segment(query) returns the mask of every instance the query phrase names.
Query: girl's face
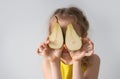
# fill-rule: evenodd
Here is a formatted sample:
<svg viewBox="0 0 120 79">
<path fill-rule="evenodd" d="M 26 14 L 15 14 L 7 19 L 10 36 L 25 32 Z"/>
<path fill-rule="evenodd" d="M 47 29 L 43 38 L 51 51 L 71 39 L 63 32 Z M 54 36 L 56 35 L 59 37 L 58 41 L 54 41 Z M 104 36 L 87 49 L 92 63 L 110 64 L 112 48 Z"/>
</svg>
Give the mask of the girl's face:
<svg viewBox="0 0 120 79">
<path fill-rule="evenodd" d="M 59 17 L 58 23 L 59 23 L 63 33 L 63 37 L 65 38 L 65 34 L 66 32 L 67 26 L 69 23 L 73 23 L 73 21 L 69 19 L 60 19 Z M 66 58 L 65 59 L 70 57 L 69 51 L 67 49 L 66 45 L 64 43 L 64 47 L 62 53 L 62 58 Z M 50 25 L 53 26 L 56 21 L 57 23 L 57 19 L 54 17 L 53 17 L 50 22 Z M 80 33 L 79 31 L 75 29 L 76 31 Z M 75 26 L 74 25 L 74 27 L 75 27 Z M 52 27 L 51 28 L 52 30 Z M 78 35 L 79 35 L 79 34 L 78 33 Z"/>
</svg>

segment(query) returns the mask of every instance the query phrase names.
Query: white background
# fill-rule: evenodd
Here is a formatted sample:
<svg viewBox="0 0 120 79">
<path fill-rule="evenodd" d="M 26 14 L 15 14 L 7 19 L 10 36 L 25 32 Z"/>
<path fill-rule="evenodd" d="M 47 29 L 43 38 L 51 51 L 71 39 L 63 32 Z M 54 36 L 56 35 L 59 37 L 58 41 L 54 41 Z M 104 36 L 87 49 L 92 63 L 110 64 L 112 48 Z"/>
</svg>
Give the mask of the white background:
<svg viewBox="0 0 120 79">
<path fill-rule="evenodd" d="M 100 68 L 99 79 L 119 79 L 120 77 L 120 67 L 120 56 L 119 58 L 120 52 L 120 34 L 120 4 L 119 6 L 120 2 L 119 0 L 0 0 L 0 79 L 43 79 L 42 69 L 41 68 L 41 63 L 42 57 L 38 56 L 35 51 L 38 46 L 40 42 L 43 42 L 45 38 L 47 33 L 48 23 L 49 18 L 56 8 L 63 7 L 76 6 L 82 9 L 88 19 L 90 24 L 90 28 L 89 35 L 92 41 L 94 42 L 95 46 L 95 53 L 99 55 L 101 59 L 101 64 Z"/>
</svg>

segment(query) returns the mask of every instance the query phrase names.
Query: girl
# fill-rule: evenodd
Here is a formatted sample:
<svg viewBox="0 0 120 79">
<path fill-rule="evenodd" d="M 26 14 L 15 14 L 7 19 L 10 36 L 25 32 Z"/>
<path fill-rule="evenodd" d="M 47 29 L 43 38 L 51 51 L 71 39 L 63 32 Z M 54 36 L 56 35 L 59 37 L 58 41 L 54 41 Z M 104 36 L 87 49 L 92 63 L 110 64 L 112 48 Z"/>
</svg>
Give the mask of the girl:
<svg viewBox="0 0 120 79">
<path fill-rule="evenodd" d="M 82 48 L 76 51 L 69 51 L 64 43 L 60 49 L 54 50 L 56 49 L 52 49 L 48 46 L 49 42 L 49 39 L 47 38 L 45 42 L 40 44 L 40 45 L 37 50 L 37 53 L 40 55 L 44 56 L 44 58 L 42 64 L 43 69 L 44 79 L 98 79 L 99 69 L 100 63 L 100 59 L 98 55 L 94 54 L 94 46 L 91 40 L 87 37 L 87 33 L 89 28 L 89 24 L 86 18 L 81 10 L 75 7 L 71 7 L 67 8 L 61 8 L 56 10 L 50 19 L 49 26 L 49 34 L 51 33 L 52 27 L 55 22 L 59 22 L 60 25 L 62 29 L 63 35 L 65 38 L 65 34 L 67 26 L 70 22 L 73 25 L 75 30 L 80 37 L 82 37 Z"/>
</svg>

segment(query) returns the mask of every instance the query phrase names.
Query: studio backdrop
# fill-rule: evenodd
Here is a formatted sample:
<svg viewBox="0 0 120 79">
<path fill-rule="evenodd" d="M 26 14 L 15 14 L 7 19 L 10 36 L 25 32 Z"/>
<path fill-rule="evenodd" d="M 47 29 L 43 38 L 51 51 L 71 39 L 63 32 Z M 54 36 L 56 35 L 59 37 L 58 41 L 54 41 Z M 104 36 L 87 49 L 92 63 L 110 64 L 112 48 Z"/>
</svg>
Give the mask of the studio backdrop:
<svg viewBox="0 0 120 79">
<path fill-rule="evenodd" d="M 99 76 L 99 79 L 119 79 L 120 77 L 120 47 L 120 9 L 119 0 L 0 0 L 0 79 L 43 79 L 43 75 L 41 65 L 42 57 L 37 55 L 36 52 L 37 47 L 39 46 L 40 42 L 44 42 L 45 39 L 48 32 L 48 22 L 51 15 L 57 8 L 73 6 L 75 6 L 81 9 L 82 9 L 88 20 L 90 25 L 89 36 L 90 38 L 93 42 L 95 46 L 95 53 L 98 54 L 101 60 Z"/>
</svg>

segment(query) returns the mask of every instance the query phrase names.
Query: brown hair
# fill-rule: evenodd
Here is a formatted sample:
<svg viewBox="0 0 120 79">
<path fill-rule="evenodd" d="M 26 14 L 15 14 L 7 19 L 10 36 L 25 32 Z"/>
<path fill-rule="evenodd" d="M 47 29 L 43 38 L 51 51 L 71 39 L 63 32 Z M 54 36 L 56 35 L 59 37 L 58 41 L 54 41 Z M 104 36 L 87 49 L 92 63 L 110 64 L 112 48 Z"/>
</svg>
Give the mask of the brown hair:
<svg viewBox="0 0 120 79">
<path fill-rule="evenodd" d="M 88 28 L 89 30 L 89 25 L 88 21 L 85 16 L 81 10 L 75 7 L 71 7 L 67 8 L 60 8 L 56 10 L 53 14 L 51 18 L 55 16 L 56 16 L 61 19 L 68 20 L 70 21 L 70 19 L 73 25 L 74 26 L 76 26 L 74 28 L 78 34 L 79 35 L 82 37 L 85 37 L 87 34 Z M 50 24 L 49 31 L 49 35 L 51 31 L 51 26 Z"/>
</svg>

